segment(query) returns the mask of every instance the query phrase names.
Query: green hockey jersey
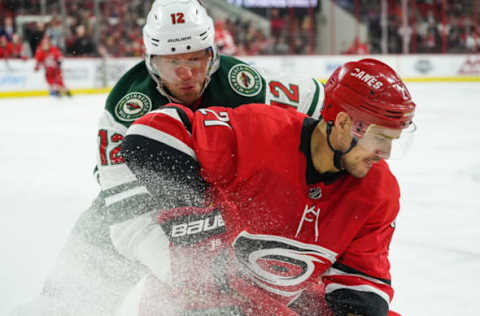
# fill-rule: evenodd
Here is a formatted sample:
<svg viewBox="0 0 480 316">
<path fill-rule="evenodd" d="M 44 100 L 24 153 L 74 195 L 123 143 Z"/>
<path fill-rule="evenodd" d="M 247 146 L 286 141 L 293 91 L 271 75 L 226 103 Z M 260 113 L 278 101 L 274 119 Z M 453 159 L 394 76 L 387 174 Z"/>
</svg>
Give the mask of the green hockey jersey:
<svg viewBox="0 0 480 316">
<path fill-rule="evenodd" d="M 133 175 L 123 162 L 120 152 L 121 143 L 126 132 L 131 123 L 141 116 L 170 102 L 168 98 L 159 93 L 156 87 L 156 83 L 148 73 L 145 62 L 141 62 L 129 70 L 117 83 L 107 98 L 105 109 L 99 123 L 98 138 L 97 177 L 101 186 L 101 197 L 104 210 L 107 215 L 117 212 L 123 213 L 118 220 L 130 218 L 129 214 L 141 214 L 151 209 L 155 205 L 145 187 L 141 186 Z M 270 76 L 243 62 L 233 57 L 221 56 L 219 69 L 212 75 L 211 80 L 205 90 L 199 104 L 199 108 L 214 106 L 234 107 L 250 103 L 264 103 L 299 111 L 313 117 L 319 117 L 324 97 L 324 89 L 322 83 L 313 78 L 297 78 L 293 73 L 286 77 L 278 77 Z"/>
</svg>

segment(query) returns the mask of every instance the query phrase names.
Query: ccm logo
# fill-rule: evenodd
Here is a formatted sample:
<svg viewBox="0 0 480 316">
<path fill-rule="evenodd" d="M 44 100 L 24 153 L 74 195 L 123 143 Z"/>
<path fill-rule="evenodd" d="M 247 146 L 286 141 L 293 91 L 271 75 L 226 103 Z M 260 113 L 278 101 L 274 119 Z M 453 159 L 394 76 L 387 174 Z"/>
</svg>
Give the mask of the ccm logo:
<svg viewBox="0 0 480 316">
<path fill-rule="evenodd" d="M 216 229 L 216 228 L 223 227 L 224 223 L 223 219 L 220 214 L 216 215 L 216 216 L 198 220 L 192 222 L 179 224 L 172 227 L 171 234 L 172 237 L 179 237 L 187 235 L 191 235 Z"/>
</svg>

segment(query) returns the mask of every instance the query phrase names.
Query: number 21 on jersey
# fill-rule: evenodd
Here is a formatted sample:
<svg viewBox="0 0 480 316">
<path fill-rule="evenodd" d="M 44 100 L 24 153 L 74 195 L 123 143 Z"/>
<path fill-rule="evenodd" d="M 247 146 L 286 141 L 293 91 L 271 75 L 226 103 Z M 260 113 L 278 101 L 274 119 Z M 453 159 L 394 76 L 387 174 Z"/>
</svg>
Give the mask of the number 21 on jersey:
<svg viewBox="0 0 480 316">
<path fill-rule="evenodd" d="M 208 127 L 209 126 L 226 126 L 230 128 L 231 128 L 230 124 L 228 123 L 230 120 L 227 112 L 223 111 L 218 113 L 213 110 L 209 109 L 201 109 L 197 111 L 204 115 L 209 116 L 209 119 L 206 119 L 202 122 L 204 122 L 204 126 Z"/>
</svg>

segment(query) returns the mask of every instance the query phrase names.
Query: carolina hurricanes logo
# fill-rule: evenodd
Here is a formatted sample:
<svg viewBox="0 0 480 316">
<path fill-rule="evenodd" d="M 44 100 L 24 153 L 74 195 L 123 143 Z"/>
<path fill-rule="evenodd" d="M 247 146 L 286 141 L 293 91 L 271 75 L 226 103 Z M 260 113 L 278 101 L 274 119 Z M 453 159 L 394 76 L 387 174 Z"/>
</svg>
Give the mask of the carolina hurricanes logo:
<svg viewBox="0 0 480 316">
<path fill-rule="evenodd" d="M 255 235 L 242 231 L 235 240 L 233 244 L 234 251 L 237 258 L 258 285 L 268 290 L 271 290 L 270 286 L 283 287 L 298 286 L 308 279 L 316 272 L 323 272 L 334 262 L 337 254 L 325 248 L 312 244 L 308 244 L 287 238 L 270 235 Z M 288 296 L 295 294 L 291 292 L 277 290 L 276 293 Z"/>
</svg>

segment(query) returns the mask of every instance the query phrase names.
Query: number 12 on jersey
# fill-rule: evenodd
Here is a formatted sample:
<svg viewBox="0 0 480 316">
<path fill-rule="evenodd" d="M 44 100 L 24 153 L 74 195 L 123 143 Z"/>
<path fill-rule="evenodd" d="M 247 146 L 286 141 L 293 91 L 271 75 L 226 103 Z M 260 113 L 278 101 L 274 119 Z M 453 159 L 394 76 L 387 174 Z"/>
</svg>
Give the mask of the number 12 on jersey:
<svg viewBox="0 0 480 316">
<path fill-rule="evenodd" d="M 278 101 L 271 101 L 271 105 L 279 106 L 285 108 L 292 107 L 296 109 L 299 103 L 299 86 L 295 84 L 291 84 L 287 87 L 282 83 L 278 81 L 271 81 L 269 84 L 269 88 L 272 95 L 277 98 L 282 99 L 282 95 L 287 97 L 289 103 L 282 102 Z"/>
<path fill-rule="evenodd" d="M 100 129 L 98 134 L 99 144 L 100 161 L 102 166 L 105 166 L 110 164 L 113 165 L 124 163 L 124 161 L 120 154 L 121 147 L 120 144 L 123 139 L 123 135 L 115 133 L 108 138 L 108 131 L 104 129 Z"/>
</svg>

